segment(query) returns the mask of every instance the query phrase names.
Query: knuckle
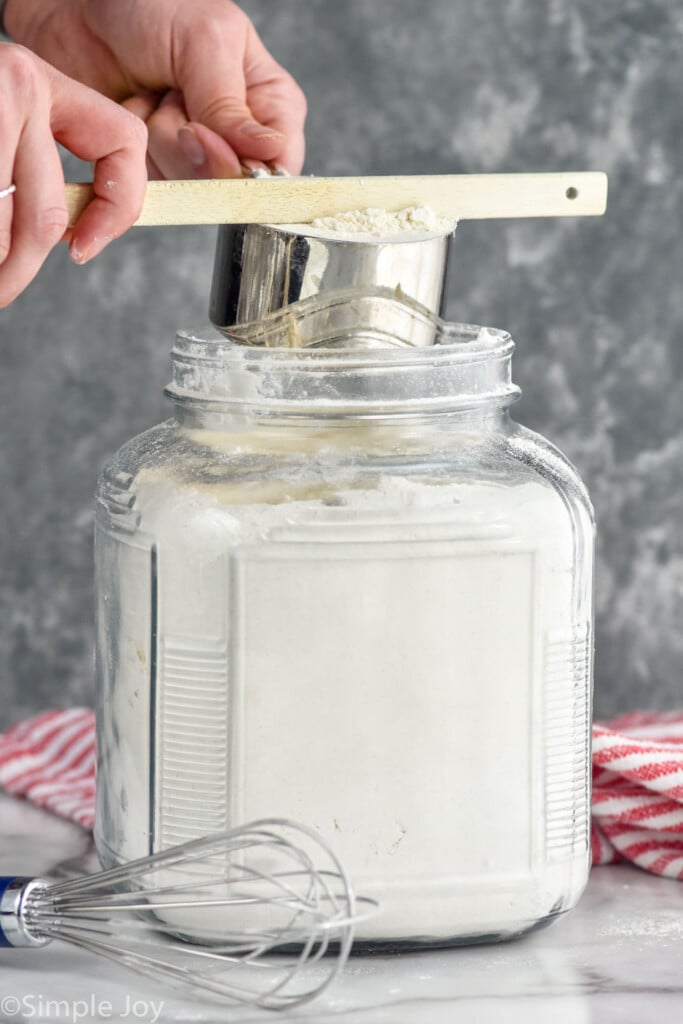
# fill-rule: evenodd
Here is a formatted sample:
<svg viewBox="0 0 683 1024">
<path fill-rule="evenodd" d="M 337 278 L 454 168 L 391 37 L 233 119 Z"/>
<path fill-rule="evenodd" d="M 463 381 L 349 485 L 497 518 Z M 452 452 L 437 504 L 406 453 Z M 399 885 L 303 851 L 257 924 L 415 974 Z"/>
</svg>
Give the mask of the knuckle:
<svg viewBox="0 0 683 1024">
<path fill-rule="evenodd" d="M 9 78 L 11 86 L 16 93 L 30 98 L 34 97 L 39 93 L 42 76 L 40 67 L 35 57 L 25 48 L 21 46 L 11 46 L 9 54 L 3 60 L 3 67 Z"/>
<path fill-rule="evenodd" d="M 232 124 L 241 122 L 250 118 L 249 112 L 238 98 L 224 97 L 215 98 L 201 109 L 195 119 L 204 124 Z"/>
<path fill-rule="evenodd" d="M 37 214 L 33 228 L 34 239 L 42 246 L 52 246 L 61 239 L 68 226 L 68 214 L 66 207 L 58 206 L 43 208 Z"/>
<path fill-rule="evenodd" d="M 303 119 L 308 115 L 308 101 L 306 95 L 303 90 L 298 84 L 294 83 L 294 90 L 292 100 L 293 105 Z"/>
<path fill-rule="evenodd" d="M 112 127 L 114 129 L 112 151 L 125 148 L 142 155 L 146 150 L 148 142 L 148 129 L 146 123 L 135 114 L 123 108 L 119 108 L 119 121 L 113 120 Z"/>
<path fill-rule="evenodd" d="M 227 7 L 222 13 L 224 18 L 229 19 L 235 23 L 240 25 L 244 30 L 252 27 L 252 22 L 244 10 L 233 0 L 229 0 Z"/>
<path fill-rule="evenodd" d="M 128 130 L 132 144 L 136 147 L 142 150 L 146 149 L 148 141 L 148 129 L 146 123 L 140 118 L 132 113 L 129 118 Z"/>
</svg>

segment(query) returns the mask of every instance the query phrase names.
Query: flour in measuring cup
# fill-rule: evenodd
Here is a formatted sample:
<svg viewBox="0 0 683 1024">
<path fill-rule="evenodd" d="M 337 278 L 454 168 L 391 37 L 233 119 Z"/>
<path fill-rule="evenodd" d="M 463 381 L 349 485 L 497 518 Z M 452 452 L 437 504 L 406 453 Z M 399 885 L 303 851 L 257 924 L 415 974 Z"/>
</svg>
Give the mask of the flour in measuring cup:
<svg viewBox="0 0 683 1024">
<path fill-rule="evenodd" d="M 383 238 L 390 238 L 395 241 L 397 236 L 410 235 L 451 234 L 455 229 L 457 221 L 440 217 L 428 206 L 408 207 L 395 212 L 377 208 L 355 210 L 313 220 L 310 226 L 316 230 L 332 236 L 347 236 L 351 237 L 366 236 L 376 239 Z"/>
</svg>

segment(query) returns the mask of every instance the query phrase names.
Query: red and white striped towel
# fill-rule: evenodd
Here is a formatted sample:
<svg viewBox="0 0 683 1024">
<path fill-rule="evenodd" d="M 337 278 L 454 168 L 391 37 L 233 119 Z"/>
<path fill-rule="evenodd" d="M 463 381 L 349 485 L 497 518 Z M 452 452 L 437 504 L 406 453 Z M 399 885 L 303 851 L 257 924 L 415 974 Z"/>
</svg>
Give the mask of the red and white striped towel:
<svg viewBox="0 0 683 1024">
<path fill-rule="evenodd" d="M 79 708 L 62 711 L 51 711 L 19 723 L 0 736 L 0 786 L 13 795 L 26 797 L 35 804 L 76 822 L 88 830 L 94 825 L 96 757 L 94 711 Z"/>
<path fill-rule="evenodd" d="M 635 712 L 593 727 L 593 817 L 592 846 L 594 866 L 625 859 L 648 871 L 683 880 L 683 712 Z M 72 820 L 89 830 L 93 826 L 96 768 L 94 714 L 88 708 L 63 711 L 51 711 L 20 723 L 0 736 L 0 786 L 13 795 L 24 796 L 36 804 Z"/>
<path fill-rule="evenodd" d="M 595 724 L 593 735 L 593 864 L 612 863 L 623 858 L 653 873 L 683 880 L 683 712 L 633 712 L 603 724 Z"/>
</svg>

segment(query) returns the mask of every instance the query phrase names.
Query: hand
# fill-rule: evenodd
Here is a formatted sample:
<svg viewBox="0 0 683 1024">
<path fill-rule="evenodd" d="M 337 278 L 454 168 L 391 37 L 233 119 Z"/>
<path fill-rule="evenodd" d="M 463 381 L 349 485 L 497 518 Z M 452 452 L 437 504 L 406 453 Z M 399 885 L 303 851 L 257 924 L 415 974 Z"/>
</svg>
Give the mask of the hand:
<svg viewBox="0 0 683 1024">
<path fill-rule="evenodd" d="M 148 123 L 148 169 L 151 177 L 182 178 L 241 176 L 243 163 L 250 167 L 273 163 L 294 174 L 300 173 L 304 156 L 305 97 L 296 82 L 268 53 L 247 16 L 230 0 L 9 0 L 4 17 L 8 32 L 61 71 L 126 106 Z"/>
<path fill-rule="evenodd" d="M 69 79 L 23 47 L 0 42 L 0 190 L 14 181 L 17 192 L 0 200 L 0 307 L 8 306 L 35 276 L 50 250 L 67 234 L 73 259 L 83 263 L 130 226 L 140 213 L 145 189 L 146 129 L 138 118 L 87 87 Z M 63 174 L 55 139 L 84 160 L 94 162 L 95 197 L 68 233 Z"/>
</svg>

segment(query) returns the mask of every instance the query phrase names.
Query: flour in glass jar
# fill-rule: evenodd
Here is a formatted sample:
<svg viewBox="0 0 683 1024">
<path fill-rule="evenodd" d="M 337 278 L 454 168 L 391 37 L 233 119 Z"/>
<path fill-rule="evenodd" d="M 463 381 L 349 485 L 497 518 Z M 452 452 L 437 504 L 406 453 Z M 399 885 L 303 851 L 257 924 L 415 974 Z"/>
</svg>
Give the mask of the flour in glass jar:
<svg viewBox="0 0 683 1024">
<path fill-rule="evenodd" d="M 277 813 L 315 826 L 333 846 L 360 890 L 381 900 L 384 914 L 360 927 L 359 938 L 426 936 L 446 939 L 458 924 L 465 932 L 502 934 L 531 924 L 527 877 L 533 857 L 546 841 L 542 794 L 531 781 L 542 754 L 539 744 L 545 650 L 539 640 L 587 643 L 586 634 L 575 637 L 568 592 L 574 549 L 563 506 L 553 489 L 530 482 L 506 492 L 490 485 L 379 477 L 373 486 L 342 490 L 322 482 L 252 482 L 248 495 L 237 486 L 184 484 L 158 473 L 142 473 L 135 488 L 144 534 L 155 538 L 158 581 L 159 689 L 166 735 L 161 741 L 163 845 L 242 821 Z M 144 660 L 150 627 L 149 555 L 123 544 L 115 554 L 119 579 L 121 670 L 115 701 L 123 702 L 129 754 L 110 767 L 109 788 L 129 796 L 121 850 L 127 860 L 144 852 L 149 809 L 139 780 L 148 731 Z M 582 885 L 584 852 L 569 845 L 566 855 L 545 865 L 533 887 L 533 913 L 542 918 L 557 903 L 569 863 L 575 860 L 576 885 Z M 557 741 L 557 752 L 570 771 L 559 798 L 572 806 L 575 827 L 586 832 L 586 808 L 575 788 L 585 757 L 585 707 L 578 732 Z M 175 707 L 183 669 L 194 656 L 197 689 L 185 711 Z M 182 798 L 189 776 L 208 759 L 214 766 L 189 810 Z M 215 435 L 202 439 L 218 450 L 247 440 Z M 205 715 L 228 715 L 229 706 L 235 728 L 218 728 Z"/>
</svg>

